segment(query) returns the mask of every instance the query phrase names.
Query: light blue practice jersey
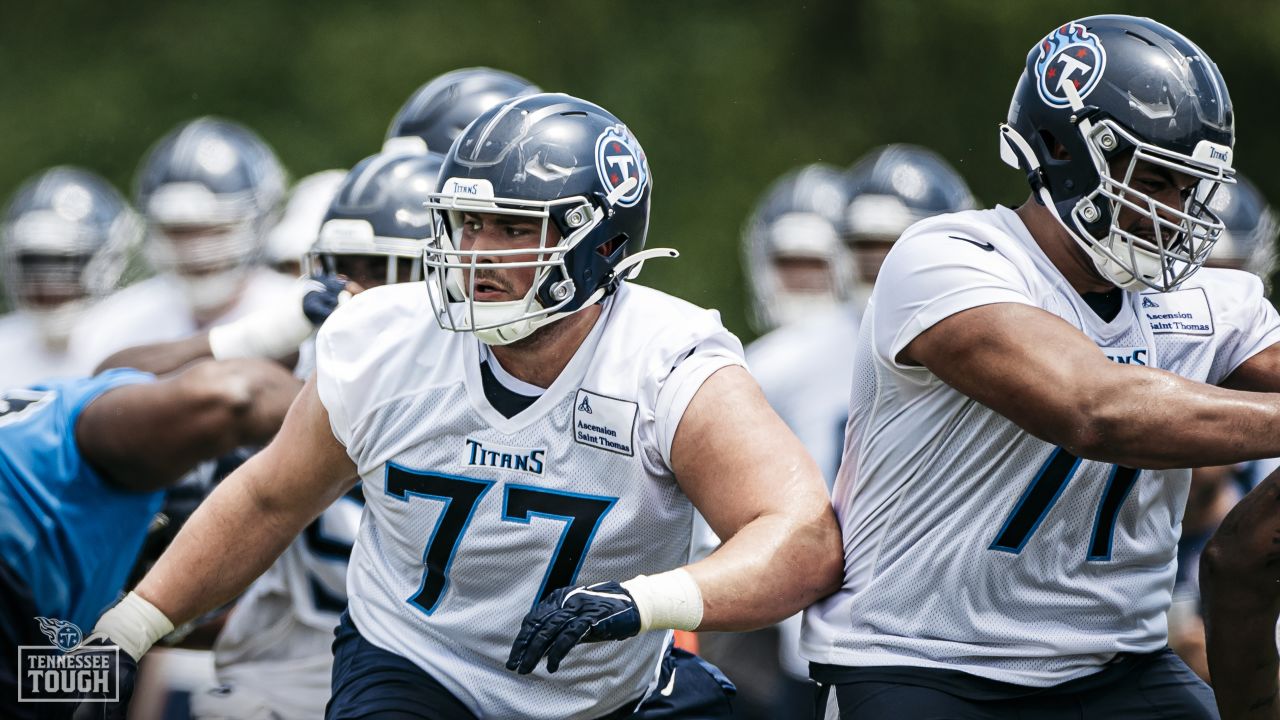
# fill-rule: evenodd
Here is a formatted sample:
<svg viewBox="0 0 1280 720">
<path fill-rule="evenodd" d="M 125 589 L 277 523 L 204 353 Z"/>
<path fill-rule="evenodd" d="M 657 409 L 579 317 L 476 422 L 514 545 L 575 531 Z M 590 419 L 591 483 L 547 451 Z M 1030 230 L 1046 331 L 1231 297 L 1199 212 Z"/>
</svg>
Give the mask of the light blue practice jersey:
<svg viewBox="0 0 1280 720">
<path fill-rule="evenodd" d="M 0 557 L 16 575 L 27 583 L 39 614 L 70 621 L 84 628 L 91 627 L 101 612 L 117 599 L 144 539 L 151 518 L 160 508 L 164 492 L 127 492 L 114 488 L 82 457 L 75 439 L 75 424 L 81 412 L 91 402 L 109 390 L 126 385 L 154 381 L 153 375 L 121 368 L 83 379 L 54 380 L 27 389 L 0 391 Z"/>
</svg>

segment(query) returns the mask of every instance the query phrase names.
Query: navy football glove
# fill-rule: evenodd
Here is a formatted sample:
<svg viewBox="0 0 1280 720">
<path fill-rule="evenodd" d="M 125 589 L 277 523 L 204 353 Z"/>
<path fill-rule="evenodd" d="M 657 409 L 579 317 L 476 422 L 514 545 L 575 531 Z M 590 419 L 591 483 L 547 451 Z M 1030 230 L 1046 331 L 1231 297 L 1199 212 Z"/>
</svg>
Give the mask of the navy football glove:
<svg viewBox="0 0 1280 720">
<path fill-rule="evenodd" d="M 624 639 L 638 635 L 641 625 L 641 619 L 634 600 L 628 591 L 616 582 L 603 582 L 584 587 L 562 588 L 553 592 L 525 616 L 506 665 L 507 669 L 526 675 L 534 670 L 543 656 L 547 657 L 547 672 L 555 672 L 566 655 L 577 643 Z"/>
<path fill-rule="evenodd" d="M 332 275 L 313 275 L 309 279 L 313 289 L 306 293 L 303 298 L 303 311 L 308 320 L 316 326 L 320 326 L 337 307 L 339 303 L 339 296 L 346 286 L 348 281 Z"/>
<path fill-rule="evenodd" d="M 92 634 L 80 645 L 68 654 L 90 654 L 97 652 L 117 650 L 111 655 L 118 658 L 118 701 L 108 701 L 91 693 L 83 695 L 73 714 L 73 720 L 125 720 L 128 713 L 128 706 L 133 692 L 137 670 L 137 662 L 128 652 L 119 648 L 113 640 L 101 634 Z"/>
</svg>

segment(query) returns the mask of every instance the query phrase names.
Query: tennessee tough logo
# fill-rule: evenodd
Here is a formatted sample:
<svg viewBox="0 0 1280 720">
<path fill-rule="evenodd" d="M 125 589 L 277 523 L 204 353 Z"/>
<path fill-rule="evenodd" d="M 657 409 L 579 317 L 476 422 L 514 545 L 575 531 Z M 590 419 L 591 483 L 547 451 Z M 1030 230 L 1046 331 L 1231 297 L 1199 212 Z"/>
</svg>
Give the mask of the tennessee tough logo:
<svg viewBox="0 0 1280 720">
<path fill-rule="evenodd" d="M 1106 60 L 1105 50 L 1097 38 L 1075 22 L 1058 28 L 1041 42 L 1039 57 L 1035 65 L 1039 95 L 1044 102 L 1055 107 L 1070 107 L 1071 101 L 1064 87 L 1069 82 L 1081 99 L 1085 98 L 1098 84 L 1104 72 Z"/>
</svg>

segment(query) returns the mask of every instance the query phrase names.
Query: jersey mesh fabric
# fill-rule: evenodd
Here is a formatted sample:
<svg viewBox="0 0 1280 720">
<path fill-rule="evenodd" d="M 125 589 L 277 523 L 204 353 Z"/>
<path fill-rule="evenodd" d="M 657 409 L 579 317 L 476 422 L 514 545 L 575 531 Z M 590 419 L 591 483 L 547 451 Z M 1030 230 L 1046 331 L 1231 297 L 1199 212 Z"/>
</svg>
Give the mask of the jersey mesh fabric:
<svg viewBox="0 0 1280 720">
<path fill-rule="evenodd" d="M 1083 459 L 1042 514 L 1019 504 L 1057 449 L 946 385 L 924 368 L 902 368 L 877 347 L 875 323 L 908 324 L 876 303 L 929 305 L 898 297 L 911 280 L 905 259 L 960 273 L 965 284 L 966 267 L 1000 254 L 1000 273 L 1011 263 L 1020 272 L 1019 287 L 1002 286 L 991 298 L 1030 290 L 1026 300 L 1076 326 L 1117 362 L 1153 365 L 1199 381 L 1209 379 L 1280 338 L 1275 310 L 1246 311 L 1263 303 L 1260 286 L 1243 273 L 1203 271 L 1188 284 L 1204 288 L 1217 323 L 1214 334 L 1155 334 L 1141 307 L 1147 295 L 1128 294 L 1125 307 L 1110 324 L 1099 319 L 1069 287 L 1007 210 L 958 214 L 916 225 L 890 253 L 860 335 L 849 437 L 833 498 L 846 540 L 845 587 L 807 612 L 803 652 L 815 662 L 859 666 L 909 665 L 958 669 L 980 676 L 1030 686 L 1048 686 L 1094 672 L 1117 653 L 1155 651 L 1166 643 L 1165 617 L 1175 569 L 1175 550 L 1190 477 L 1188 470 L 1142 471 L 1126 494 L 1121 472 L 1113 530 L 1099 517 L 1116 466 Z M 1012 517 L 1041 517 L 1009 547 L 1003 532 Z M 991 243 L 994 252 L 953 238 L 957 234 Z M 1149 301 L 1160 304 L 1183 302 L 1157 293 Z M 937 291 L 944 297 L 953 289 L 940 282 Z"/>
</svg>

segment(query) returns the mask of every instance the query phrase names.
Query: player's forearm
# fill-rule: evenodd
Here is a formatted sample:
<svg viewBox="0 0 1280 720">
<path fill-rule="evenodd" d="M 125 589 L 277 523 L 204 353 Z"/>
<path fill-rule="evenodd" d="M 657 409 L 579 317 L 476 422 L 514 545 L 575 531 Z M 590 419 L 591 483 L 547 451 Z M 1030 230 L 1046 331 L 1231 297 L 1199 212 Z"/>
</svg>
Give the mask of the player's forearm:
<svg viewBox="0 0 1280 720">
<path fill-rule="evenodd" d="M 1227 516 L 1202 555 L 1200 577 L 1205 609 L 1207 656 L 1218 705 L 1223 718 L 1235 718 L 1275 720 L 1280 717 L 1280 698 L 1277 694 L 1280 665 L 1276 645 L 1276 623 L 1280 608 L 1280 532 L 1280 475 L 1275 472 L 1240 502 Z"/>
<path fill-rule="evenodd" d="M 1160 370 L 1129 368 L 1119 380 L 1098 384 L 1070 409 L 1033 433 L 1047 438 L 1081 457 L 1130 467 L 1153 469 L 1223 465 L 1280 455 L 1280 435 L 1273 430 L 1280 425 L 1280 395 L 1234 391 L 1196 382 Z"/>
<path fill-rule="evenodd" d="M 77 424 L 77 436 L 83 452 L 97 467 L 102 468 L 113 483 L 126 489 L 148 491 L 167 486 L 201 461 L 214 458 L 243 445 L 264 445 L 278 430 L 301 384 L 291 373 L 274 363 L 260 359 L 202 363 L 170 379 L 111 397 L 90 405 Z"/>
<path fill-rule="evenodd" d="M 748 523 L 711 555 L 687 568 L 701 590 L 703 602 L 703 619 L 697 630 L 736 631 L 760 628 L 783 620 L 839 588 L 843 578 L 843 554 L 840 531 L 827 505 L 803 516 L 793 513 L 766 514 Z"/>
<path fill-rule="evenodd" d="M 95 370 L 95 374 L 112 368 L 129 367 L 159 375 L 165 375 L 176 371 L 195 361 L 211 357 L 211 353 L 207 332 L 202 332 L 190 337 L 179 340 L 132 347 L 116 352 L 104 360 Z"/>
</svg>

